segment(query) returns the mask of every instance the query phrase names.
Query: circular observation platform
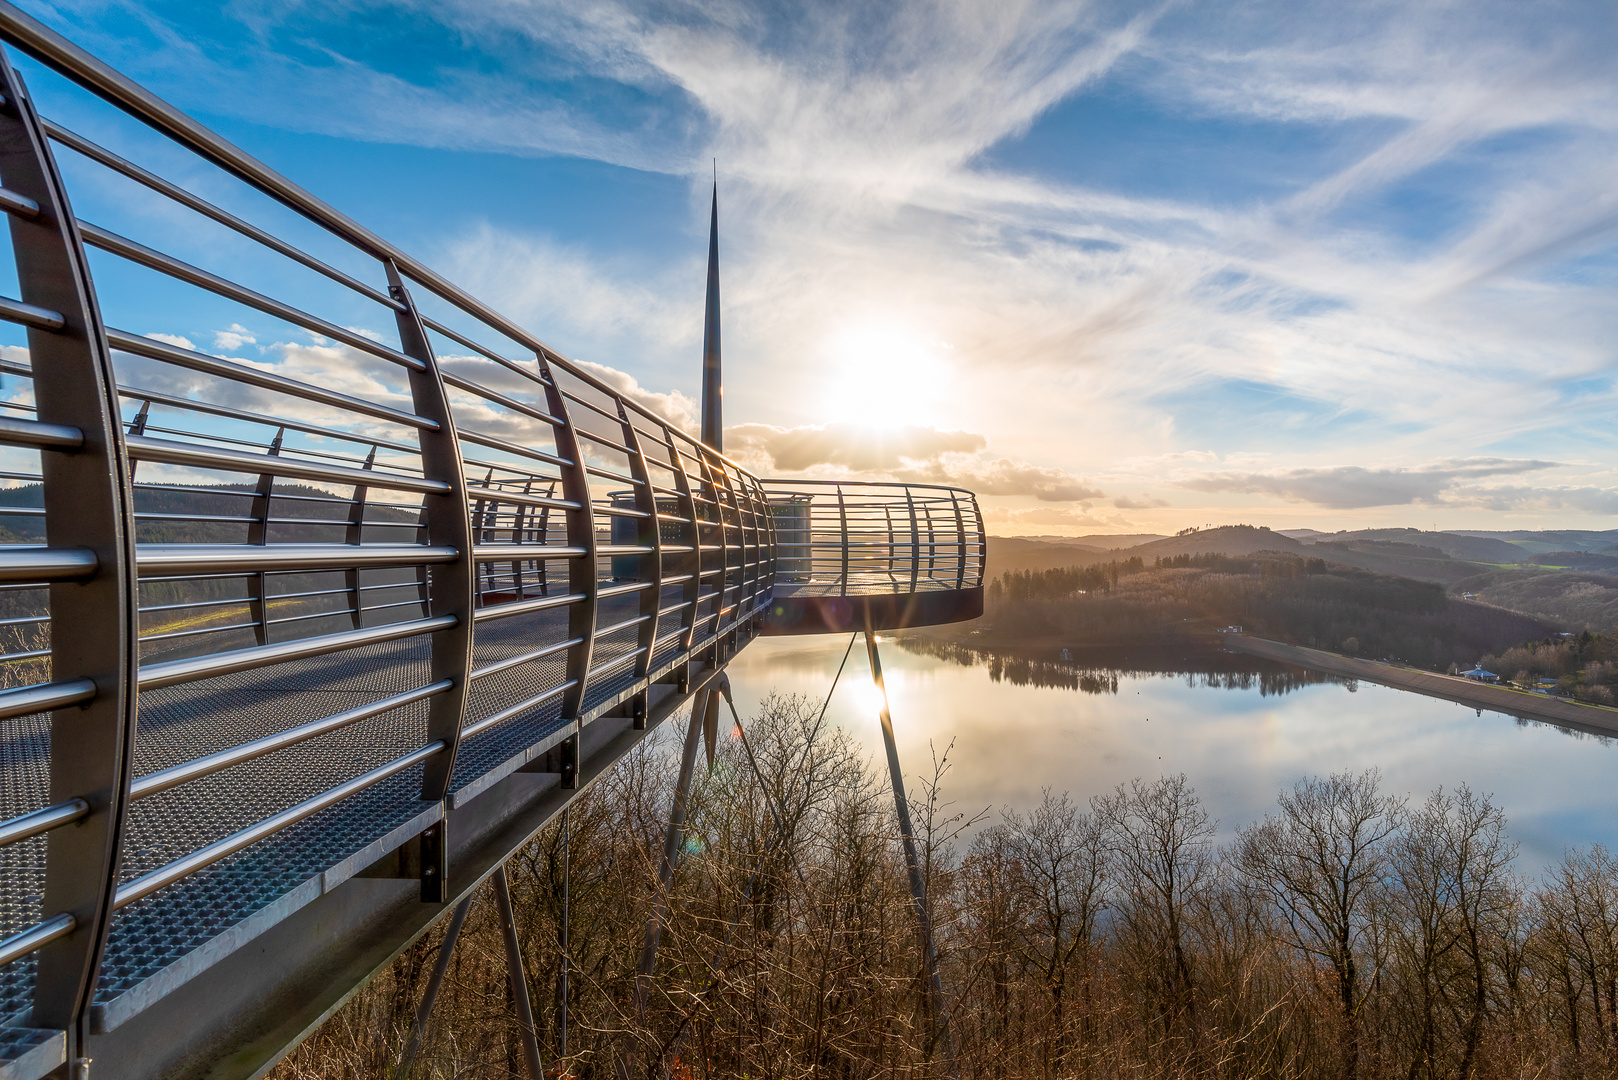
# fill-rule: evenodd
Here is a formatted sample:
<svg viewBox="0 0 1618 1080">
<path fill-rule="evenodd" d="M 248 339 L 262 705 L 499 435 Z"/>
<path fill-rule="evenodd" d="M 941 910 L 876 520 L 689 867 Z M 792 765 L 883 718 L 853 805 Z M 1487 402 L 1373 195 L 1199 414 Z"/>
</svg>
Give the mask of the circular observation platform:
<svg viewBox="0 0 1618 1080">
<path fill-rule="evenodd" d="M 982 518 L 973 493 L 962 489 L 933 485 L 807 480 L 765 480 L 776 536 L 776 564 L 772 594 L 763 623 L 766 636 L 894 630 L 966 621 L 982 615 L 985 542 Z"/>
</svg>

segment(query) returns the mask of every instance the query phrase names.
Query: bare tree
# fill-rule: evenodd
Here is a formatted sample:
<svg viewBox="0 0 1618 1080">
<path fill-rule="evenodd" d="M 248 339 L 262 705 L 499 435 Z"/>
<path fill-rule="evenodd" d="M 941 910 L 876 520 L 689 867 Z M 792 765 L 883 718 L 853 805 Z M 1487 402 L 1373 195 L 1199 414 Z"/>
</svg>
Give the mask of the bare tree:
<svg viewBox="0 0 1618 1080">
<path fill-rule="evenodd" d="M 1240 870 L 1269 899 L 1280 916 L 1289 946 L 1324 963 L 1330 972 L 1341 1027 L 1340 1074 L 1349 1080 L 1358 1076 L 1360 1053 L 1360 1010 L 1380 964 L 1373 922 L 1387 872 L 1386 840 L 1398 826 L 1399 801 L 1380 795 L 1378 771 L 1368 770 L 1360 774 L 1342 773 L 1304 779 L 1278 796 L 1279 813 L 1239 833 L 1237 851 Z"/>
<path fill-rule="evenodd" d="M 1178 1058 L 1177 1045 L 1195 1053 L 1196 982 L 1189 939 L 1191 904 L 1208 886 L 1213 872 L 1215 823 L 1205 811 L 1184 773 L 1148 782 L 1138 779 L 1093 802 L 1094 812 L 1104 829 L 1113 870 L 1115 908 L 1124 949 L 1132 955 L 1132 970 L 1147 992 L 1147 1023 L 1161 1030 L 1168 1055 Z"/>
<path fill-rule="evenodd" d="M 1068 986 L 1075 962 L 1092 946 L 1104 902 L 1106 846 L 1098 816 L 1081 812 L 1065 792 L 1059 795 L 1046 788 L 1039 806 L 1025 815 L 1008 810 L 1003 812 L 1007 851 L 1018 869 L 1013 885 L 1020 890 L 1029 925 L 1021 936 L 1023 953 L 1038 972 L 1050 1001 L 1050 1021 L 1041 1040 L 1050 1066 L 1061 1066 L 1069 1043 Z"/>
</svg>

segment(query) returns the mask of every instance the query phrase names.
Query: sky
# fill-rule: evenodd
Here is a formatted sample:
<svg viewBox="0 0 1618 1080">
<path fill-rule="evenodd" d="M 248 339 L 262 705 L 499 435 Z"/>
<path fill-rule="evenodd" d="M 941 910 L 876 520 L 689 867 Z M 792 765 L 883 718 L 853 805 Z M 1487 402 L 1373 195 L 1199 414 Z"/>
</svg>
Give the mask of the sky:
<svg viewBox="0 0 1618 1080">
<path fill-rule="evenodd" d="M 21 0 L 20 6 L 528 327 L 564 355 L 598 366 L 682 423 L 695 422 L 710 191 L 718 174 L 728 453 L 761 474 L 899 478 L 964 485 L 981 495 L 990 532 L 1007 535 L 1162 532 L 1232 522 L 1327 530 L 1393 526 L 1481 529 L 1618 528 L 1618 64 L 1618 13 L 1608 0 L 1587 3 L 949 2 L 762 4 L 567 0 L 239 0 L 226 4 Z M 41 105 L 118 148 L 140 136 L 112 131 L 61 81 L 19 59 Z M 185 327 L 140 327 L 237 350 L 252 334 L 198 312 Z"/>
</svg>

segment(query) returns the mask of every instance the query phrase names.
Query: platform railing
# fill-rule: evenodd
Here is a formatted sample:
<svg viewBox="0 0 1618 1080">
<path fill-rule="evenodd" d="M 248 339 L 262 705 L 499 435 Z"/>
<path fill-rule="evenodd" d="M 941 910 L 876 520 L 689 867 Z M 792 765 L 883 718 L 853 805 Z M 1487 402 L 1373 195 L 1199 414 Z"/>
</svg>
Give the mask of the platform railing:
<svg viewBox="0 0 1618 1080">
<path fill-rule="evenodd" d="M 571 740 L 597 715 L 643 706 L 647 690 L 751 627 L 771 599 L 775 518 L 758 479 L 417 261 L 7 4 L 0 3 L 0 39 L 91 93 L 95 128 L 147 153 L 143 163 L 41 115 L 16 70 L 0 56 L 0 209 L 9 219 L 20 296 L 0 299 L 0 318 L 26 335 L 0 359 L 0 538 L 0 829 L 0 1024 L 61 1031 L 88 1013 L 102 1030 L 123 1021 L 118 995 L 162 971 L 139 957 L 172 927 L 161 904 L 178 889 L 220 918 L 250 917 L 298 882 L 276 880 L 244 900 L 226 878 L 291 859 L 328 887 L 385 852 L 430 835 L 447 807 Z M 428 848 L 421 860 L 424 898 L 442 871 Z M 93 221 L 75 214 L 68 189 L 96 205 Z M 229 326 L 209 347 L 189 338 Z"/>
<path fill-rule="evenodd" d="M 983 521 L 974 495 L 963 489 L 936 485 L 855 481 L 770 479 L 763 481 L 775 521 L 777 572 L 765 633 L 800 634 L 859 629 L 887 630 L 960 621 L 981 615 L 986 547 Z"/>
<path fill-rule="evenodd" d="M 986 548 L 981 514 L 971 491 L 937 485 L 852 481 L 766 479 L 764 483 L 776 524 L 779 566 L 778 589 L 798 593 L 819 592 L 842 595 L 972 589 L 981 587 Z"/>
</svg>

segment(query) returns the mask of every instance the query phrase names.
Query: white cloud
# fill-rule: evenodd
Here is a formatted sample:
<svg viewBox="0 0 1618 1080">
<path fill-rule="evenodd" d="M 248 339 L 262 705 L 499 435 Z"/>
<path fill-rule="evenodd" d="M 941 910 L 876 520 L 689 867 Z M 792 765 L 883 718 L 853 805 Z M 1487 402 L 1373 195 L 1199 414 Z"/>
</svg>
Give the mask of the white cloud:
<svg viewBox="0 0 1618 1080">
<path fill-rule="evenodd" d="M 1533 460 L 1477 459 L 1442 463 L 1420 468 L 1367 468 L 1360 466 L 1288 469 L 1269 472 L 1214 473 L 1178 481 L 1178 486 L 1201 492 L 1253 494 L 1336 509 L 1354 509 L 1395 505 L 1434 504 L 1457 501 L 1457 491 L 1463 492 L 1461 500 L 1478 497 L 1477 489 L 1465 487 L 1472 481 L 1489 477 L 1534 472 L 1557 467 L 1557 463 Z"/>
<path fill-rule="evenodd" d="M 233 324 L 228 330 L 215 332 L 213 347 L 220 352 L 229 353 L 241 349 L 243 345 L 256 343 L 256 337 L 244 327 L 239 324 Z"/>
</svg>

